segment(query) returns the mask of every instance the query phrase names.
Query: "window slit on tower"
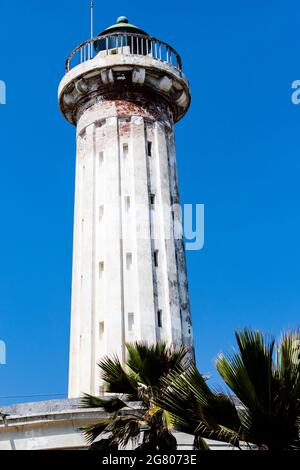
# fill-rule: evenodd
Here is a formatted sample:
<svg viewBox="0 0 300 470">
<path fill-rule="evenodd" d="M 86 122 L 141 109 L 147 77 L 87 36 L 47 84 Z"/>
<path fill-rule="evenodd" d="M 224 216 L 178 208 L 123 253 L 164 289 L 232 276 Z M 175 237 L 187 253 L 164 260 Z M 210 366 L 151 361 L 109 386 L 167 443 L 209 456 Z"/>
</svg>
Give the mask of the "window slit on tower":
<svg viewBox="0 0 300 470">
<path fill-rule="evenodd" d="M 159 328 L 162 328 L 162 310 L 158 310 L 157 315 L 157 323 Z"/>
<path fill-rule="evenodd" d="M 99 334 L 100 340 L 102 340 L 104 336 L 104 321 L 101 321 L 99 324 Z"/>
<path fill-rule="evenodd" d="M 103 217 L 104 213 L 104 207 L 105 206 L 101 205 L 99 207 L 99 221 L 101 221 Z"/>
<path fill-rule="evenodd" d="M 123 144 L 123 157 L 126 158 L 128 157 L 129 150 L 128 145 L 129 144 Z"/>
<path fill-rule="evenodd" d="M 150 204 L 152 209 L 154 208 L 155 204 L 155 194 L 150 194 Z"/>
<path fill-rule="evenodd" d="M 99 264 L 99 278 L 101 278 L 104 271 L 104 263 L 102 260 Z"/>
<path fill-rule="evenodd" d="M 158 267 L 159 261 L 159 252 L 160 251 L 156 250 L 154 252 L 154 263 L 155 267 Z"/>
<path fill-rule="evenodd" d="M 148 141 L 147 144 L 147 154 L 148 156 L 152 156 L 152 142 Z"/>
<path fill-rule="evenodd" d="M 130 198 L 130 196 L 125 196 L 125 208 L 127 212 L 129 211 L 131 203 Z"/>
<path fill-rule="evenodd" d="M 132 253 L 127 253 L 126 256 L 126 269 L 129 270 L 131 269 L 132 263 Z"/>
<path fill-rule="evenodd" d="M 128 331 L 131 332 L 134 330 L 134 313 L 130 312 L 129 314 L 128 312 Z"/>
</svg>

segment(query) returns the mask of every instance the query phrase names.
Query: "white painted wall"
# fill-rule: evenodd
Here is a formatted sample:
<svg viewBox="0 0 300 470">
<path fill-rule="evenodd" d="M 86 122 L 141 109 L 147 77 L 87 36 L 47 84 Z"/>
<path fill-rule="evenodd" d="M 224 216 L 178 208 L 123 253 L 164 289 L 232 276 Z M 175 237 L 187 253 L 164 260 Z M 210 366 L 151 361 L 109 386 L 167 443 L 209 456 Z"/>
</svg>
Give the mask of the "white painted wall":
<svg viewBox="0 0 300 470">
<path fill-rule="evenodd" d="M 101 385 L 97 363 L 104 355 L 117 354 L 123 364 L 126 358 L 125 342 L 147 341 L 150 345 L 162 339 L 169 344 L 189 346 L 193 355 L 193 341 L 183 241 L 174 239 L 174 223 L 170 205 L 179 203 L 172 107 L 166 101 L 166 89 L 161 85 L 168 81 L 168 90 L 175 96 L 188 86 L 186 79 L 168 65 L 162 66 L 160 61 L 153 62 L 149 57 L 135 57 L 135 64 L 131 64 L 132 57 L 126 56 L 129 65 L 116 65 L 121 59 L 121 55 L 103 57 L 100 53 L 95 59 L 77 67 L 77 78 L 72 69 L 61 82 L 59 95 L 61 106 L 67 106 L 66 118 L 77 122 L 77 140 L 72 297 L 69 393 L 70 398 L 78 397 L 84 392 L 98 395 Z M 117 82 L 118 76 L 123 71 L 129 91 L 124 94 Z M 158 267 L 154 261 L 154 252 L 158 252 Z M 151 205 L 151 194 L 155 195 L 155 204 Z M 100 65 L 107 65 L 106 69 L 94 69 Z M 163 325 L 158 324 L 158 311 Z M 151 155 L 147 155 L 151 143 Z M 103 83 L 99 90 L 99 79 Z M 140 78 L 136 85 L 137 74 Z M 137 68 L 138 60 L 142 64 Z M 107 95 L 107 89 L 113 96 Z M 159 80 L 157 74 L 163 75 Z"/>
<path fill-rule="evenodd" d="M 176 176 L 175 150 L 172 144 L 173 128 L 169 123 L 147 119 L 139 115 L 118 116 L 113 103 L 107 104 L 97 103 L 82 115 L 77 128 L 77 143 L 72 303 L 69 397 L 78 397 L 82 392 L 99 393 L 100 382 L 96 362 L 106 354 L 117 354 L 123 362 L 125 355 L 124 342 L 140 340 L 152 343 L 163 340 L 176 345 L 187 344 L 192 346 L 192 341 L 185 264 L 182 260 L 182 244 L 175 241 L 173 234 L 173 221 L 169 209 L 173 200 L 179 201 L 177 186 L 173 180 Z M 128 327 L 128 314 L 135 315 L 131 332 Z M 158 250 L 158 268 L 154 264 L 154 250 Z M 158 326 L 158 310 L 162 311 L 162 327 Z M 150 205 L 150 194 L 155 194 L 155 205 Z M 148 155 L 148 142 L 152 143 L 151 156 Z M 130 208 L 126 206 L 130 197 Z M 128 256 L 131 262 L 128 267 Z"/>
</svg>

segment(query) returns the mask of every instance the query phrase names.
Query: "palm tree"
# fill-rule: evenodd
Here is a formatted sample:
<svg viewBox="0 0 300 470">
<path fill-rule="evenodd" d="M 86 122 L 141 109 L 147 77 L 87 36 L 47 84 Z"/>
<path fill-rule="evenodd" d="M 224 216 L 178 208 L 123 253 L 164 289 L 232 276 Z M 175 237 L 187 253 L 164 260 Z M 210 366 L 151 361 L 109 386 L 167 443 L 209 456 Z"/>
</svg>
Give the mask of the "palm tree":
<svg viewBox="0 0 300 470">
<path fill-rule="evenodd" d="M 85 394 L 81 400 L 81 406 L 87 408 L 102 408 L 108 413 L 108 417 L 101 419 L 94 425 L 87 427 L 82 430 L 88 442 L 92 444 L 91 449 L 124 448 L 131 441 L 137 440 L 143 429 L 143 443 L 139 446 L 140 450 L 154 451 L 159 450 L 176 450 L 176 440 L 169 430 L 167 420 L 167 414 L 153 403 L 160 396 L 162 389 L 161 379 L 171 372 L 176 370 L 182 372 L 191 364 L 189 359 L 188 350 L 183 347 L 176 349 L 161 342 L 151 346 L 137 342 L 133 344 L 126 344 L 127 354 L 126 367 L 122 366 L 117 356 L 111 357 L 107 356 L 102 359 L 99 365 L 104 386 L 106 392 L 114 395 L 109 398 L 97 397 Z"/>
<path fill-rule="evenodd" d="M 297 331 L 285 333 L 277 346 L 273 338 L 268 339 L 259 332 L 246 329 L 235 333 L 239 351 L 227 355 L 221 354 L 216 358 L 216 368 L 230 391 L 229 395 L 208 386 L 207 382 L 194 366 L 183 372 L 172 372 L 163 379 L 164 387 L 156 403 L 169 413 L 171 421 L 175 428 L 195 436 L 195 448 L 203 448 L 202 439 L 207 438 L 228 442 L 237 447 L 273 450 L 293 449 L 300 448 L 300 335 Z"/>
</svg>

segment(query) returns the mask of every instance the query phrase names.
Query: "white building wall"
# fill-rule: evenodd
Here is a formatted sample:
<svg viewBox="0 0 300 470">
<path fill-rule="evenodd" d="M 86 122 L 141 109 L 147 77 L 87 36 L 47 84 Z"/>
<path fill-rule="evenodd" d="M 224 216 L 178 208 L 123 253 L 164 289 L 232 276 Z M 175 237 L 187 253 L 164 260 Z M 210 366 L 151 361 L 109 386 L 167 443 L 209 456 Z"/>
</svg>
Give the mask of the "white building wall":
<svg viewBox="0 0 300 470">
<path fill-rule="evenodd" d="M 174 239 L 173 220 L 170 208 L 174 199 L 178 199 L 177 187 L 171 180 L 175 176 L 175 150 L 170 144 L 169 134 L 173 132 L 171 124 L 134 113 L 120 116 L 114 102 L 107 104 L 97 103 L 82 114 L 77 127 L 77 144 L 73 266 L 72 307 L 69 391 L 69 398 L 79 397 L 83 392 L 95 394 L 99 393 L 101 385 L 97 363 L 105 355 L 117 354 L 123 364 L 125 357 L 125 342 L 144 341 L 153 344 L 160 339 L 179 346 L 184 343 L 183 330 L 191 339 L 191 332 L 187 333 L 189 327 L 181 323 L 190 323 L 189 305 L 182 308 L 187 310 L 186 320 L 182 319 L 181 299 L 188 299 L 184 262 L 179 261 L 179 245 Z M 154 251 L 158 251 L 158 267 L 154 261 Z M 151 205 L 151 194 L 155 195 L 155 203 Z M 159 310 L 162 324 L 158 324 Z M 149 155 L 149 142 L 151 142 L 151 155 Z"/>
</svg>

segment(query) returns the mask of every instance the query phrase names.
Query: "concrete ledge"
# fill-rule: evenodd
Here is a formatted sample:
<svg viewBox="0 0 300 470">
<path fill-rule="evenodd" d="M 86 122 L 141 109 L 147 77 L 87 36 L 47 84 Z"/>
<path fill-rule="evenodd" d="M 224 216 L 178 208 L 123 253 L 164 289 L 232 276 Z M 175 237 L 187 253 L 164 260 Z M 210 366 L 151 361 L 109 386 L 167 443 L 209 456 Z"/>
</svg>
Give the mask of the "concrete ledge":
<svg viewBox="0 0 300 470">
<path fill-rule="evenodd" d="M 182 118 L 189 108 L 191 99 L 188 81 L 181 71 L 167 63 L 149 56 L 142 56 L 126 54 L 106 55 L 99 53 L 96 57 L 77 66 L 70 70 L 61 80 L 58 92 L 58 99 L 61 112 L 70 123 L 76 125 L 80 114 L 80 108 L 92 98 L 93 103 L 96 96 L 104 96 L 114 93 L 116 97 L 126 89 L 142 94 L 146 91 L 150 92 L 161 100 L 165 100 L 172 111 L 175 122 Z M 123 74 L 121 83 L 118 82 L 119 74 Z"/>
<path fill-rule="evenodd" d="M 65 449 L 72 450 L 78 450 L 87 449 L 87 444 L 79 430 L 84 426 L 96 423 L 98 419 L 107 417 L 109 414 L 101 410 L 79 408 L 79 399 L 71 399 L 69 400 L 57 400 L 15 405 L 1 408 L 1 412 L 9 415 L 0 425 L 0 450 L 60 450 Z M 175 433 L 178 444 L 178 450 L 187 450 L 192 449 L 193 440 L 193 436 L 182 433 Z M 227 444 L 211 441 L 207 441 L 213 450 L 229 450 L 233 448 Z M 139 403 L 132 403 L 130 408 L 139 409 Z"/>
</svg>

